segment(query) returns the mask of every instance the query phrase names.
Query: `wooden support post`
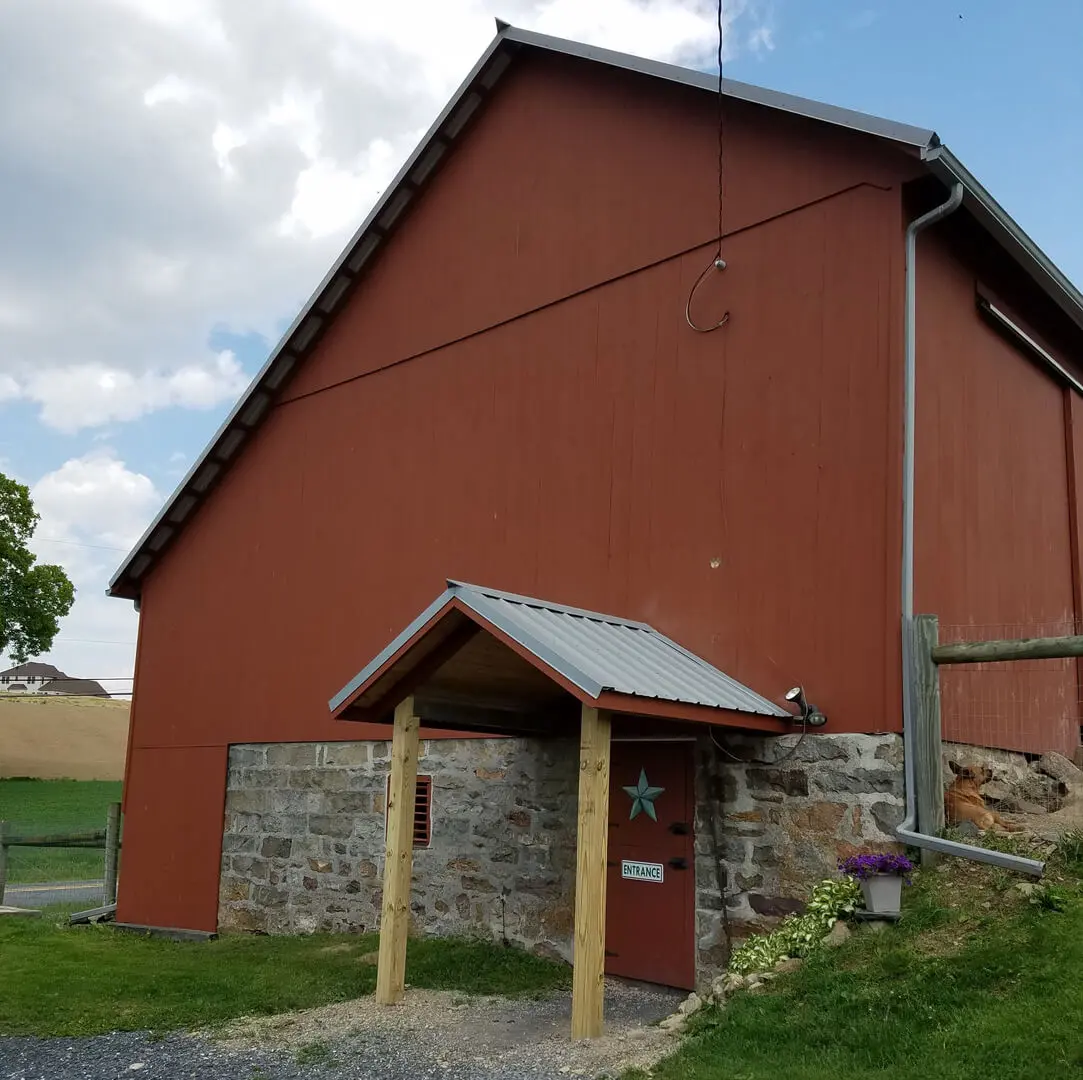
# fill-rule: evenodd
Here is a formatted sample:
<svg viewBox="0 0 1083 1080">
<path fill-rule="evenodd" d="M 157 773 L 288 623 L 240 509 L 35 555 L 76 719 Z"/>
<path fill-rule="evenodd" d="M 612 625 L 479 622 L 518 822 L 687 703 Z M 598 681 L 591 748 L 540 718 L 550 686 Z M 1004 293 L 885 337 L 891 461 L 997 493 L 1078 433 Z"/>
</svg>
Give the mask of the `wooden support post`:
<svg viewBox="0 0 1083 1080">
<path fill-rule="evenodd" d="M 108 905 L 116 902 L 117 896 L 118 861 L 120 832 L 120 803 L 114 803 L 109 805 L 106 827 L 104 873 L 103 904 Z"/>
<path fill-rule="evenodd" d="M 384 1005 L 399 1003 L 404 995 L 407 940 L 409 928 L 414 810 L 419 749 L 419 721 L 415 713 L 413 697 L 408 697 L 395 709 L 390 782 L 388 800 L 382 913 L 376 995 L 377 1002 Z"/>
<path fill-rule="evenodd" d="M 0 905 L 3 905 L 6 885 L 7 871 L 7 853 L 8 851 L 6 843 L 7 831 L 8 826 L 6 820 L 0 820 Z"/>
<path fill-rule="evenodd" d="M 604 1008 L 604 977 L 611 729 L 609 714 L 584 705 L 581 714 L 581 731 L 573 967 L 572 1034 L 574 1039 L 599 1037 L 602 1033 Z"/>
<path fill-rule="evenodd" d="M 938 667 L 933 660 L 933 650 L 938 646 L 938 618 L 934 615 L 917 615 L 914 621 L 913 654 L 916 680 L 915 719 L 916 746 L 905 748 L 905 752 L 914 754 L 918 830 L 929 835 L 937 835 L 944 826 L 944 801 L 941 762 L 942 758 L 941 707 Z M 924 848 L 921 853 L 922 866 L 933 865 L 937 857 L 933 851 Z"/>
</svg>

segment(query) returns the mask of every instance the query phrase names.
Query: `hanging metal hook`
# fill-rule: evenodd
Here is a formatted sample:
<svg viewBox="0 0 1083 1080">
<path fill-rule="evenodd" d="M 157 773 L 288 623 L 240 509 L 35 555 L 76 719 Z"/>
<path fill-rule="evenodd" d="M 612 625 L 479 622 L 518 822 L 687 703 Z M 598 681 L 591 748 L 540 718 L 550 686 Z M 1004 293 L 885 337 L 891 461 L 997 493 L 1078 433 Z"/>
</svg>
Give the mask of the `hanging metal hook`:
<svg viewBox="0 0 1083 1080">
<path fill-rule="evenodd" d="M 727 264 L 719 253 L 714 259 L 703 271 L 692 288 L 687 298 L 685 316 L 689 327 L 698 333 L 706 333 L 717 329 L 726 324 L 730 317 L 730 311 L 725 311 L 720 320 L 711 326 L 700 326 L 695 323 L 691 315 L 691 304 L 696 293 L 709 274 L 712 269 L 722 271 L 726 269 Z"/>
</svg>

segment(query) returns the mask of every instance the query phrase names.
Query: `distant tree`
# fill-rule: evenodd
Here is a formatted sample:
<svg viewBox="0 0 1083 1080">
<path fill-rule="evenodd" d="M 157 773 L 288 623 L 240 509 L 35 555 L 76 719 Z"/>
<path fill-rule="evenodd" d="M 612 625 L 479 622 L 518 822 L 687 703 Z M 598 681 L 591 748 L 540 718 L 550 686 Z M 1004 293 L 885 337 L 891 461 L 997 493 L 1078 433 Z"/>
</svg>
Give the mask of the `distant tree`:
<svg viewBox="0 0 1083 1080">
<path fill-rule="evenodd" d="M 40 564 L 28 546 L 40 518 L 34 508 L 28 488 L 0 473 L 0 654 L 7 652 L 16 665 L 49 650 L 59 627 L 59 622 L 72 608 L 76 590 L 61 566 Z"/>
</svg>

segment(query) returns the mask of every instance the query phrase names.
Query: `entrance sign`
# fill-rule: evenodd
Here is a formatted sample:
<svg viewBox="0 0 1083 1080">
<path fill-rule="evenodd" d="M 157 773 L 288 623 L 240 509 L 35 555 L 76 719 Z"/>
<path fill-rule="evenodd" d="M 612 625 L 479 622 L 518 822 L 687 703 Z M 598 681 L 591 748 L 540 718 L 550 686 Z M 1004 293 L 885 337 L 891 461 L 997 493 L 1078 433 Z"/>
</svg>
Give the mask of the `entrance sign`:
<svg viewBox="0 0 1083 1080">
<path fill-rule="evenodd" d="M 664 864 L 626 860 L 622 860 L 621 867 L 621 877 L 625 879 L 658 883 L 664 883 Z"/>
</svg>

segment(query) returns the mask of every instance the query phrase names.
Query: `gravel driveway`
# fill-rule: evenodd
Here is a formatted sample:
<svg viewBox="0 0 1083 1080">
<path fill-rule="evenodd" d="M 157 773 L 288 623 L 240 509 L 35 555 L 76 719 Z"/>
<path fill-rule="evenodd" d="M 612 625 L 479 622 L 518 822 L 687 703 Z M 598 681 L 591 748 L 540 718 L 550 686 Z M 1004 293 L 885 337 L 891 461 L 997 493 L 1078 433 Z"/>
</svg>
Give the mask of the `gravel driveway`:
<svg viewBox="0 0 1083 1080">
<path fill-rule="evenodd" d="M 565 993 L 534 1001 L 466 997 L 453 993 L 410 990 L 402 1007 L 380 1008 L 371 998 L 280 1016 L 237 1021 L 211 1035 L 175 1034 L 158 1040 L 144 1033 L 122 1033 L 86 1038 L 0 1038 L 0 1080 L 281 1080 L 316 1078 L 343 1080 L 555 1080 L 573 1076 L 616 1076 L 629 1065 L 651 1066 L 674 1045 L 654 1024 L 675 1009 L 683 994 L 655 987 L 611 981 L 606 990 L 606 1035 L 601 1039 L 573 1044 L 568 1037 L 571 995 Z"/>
</svg>

